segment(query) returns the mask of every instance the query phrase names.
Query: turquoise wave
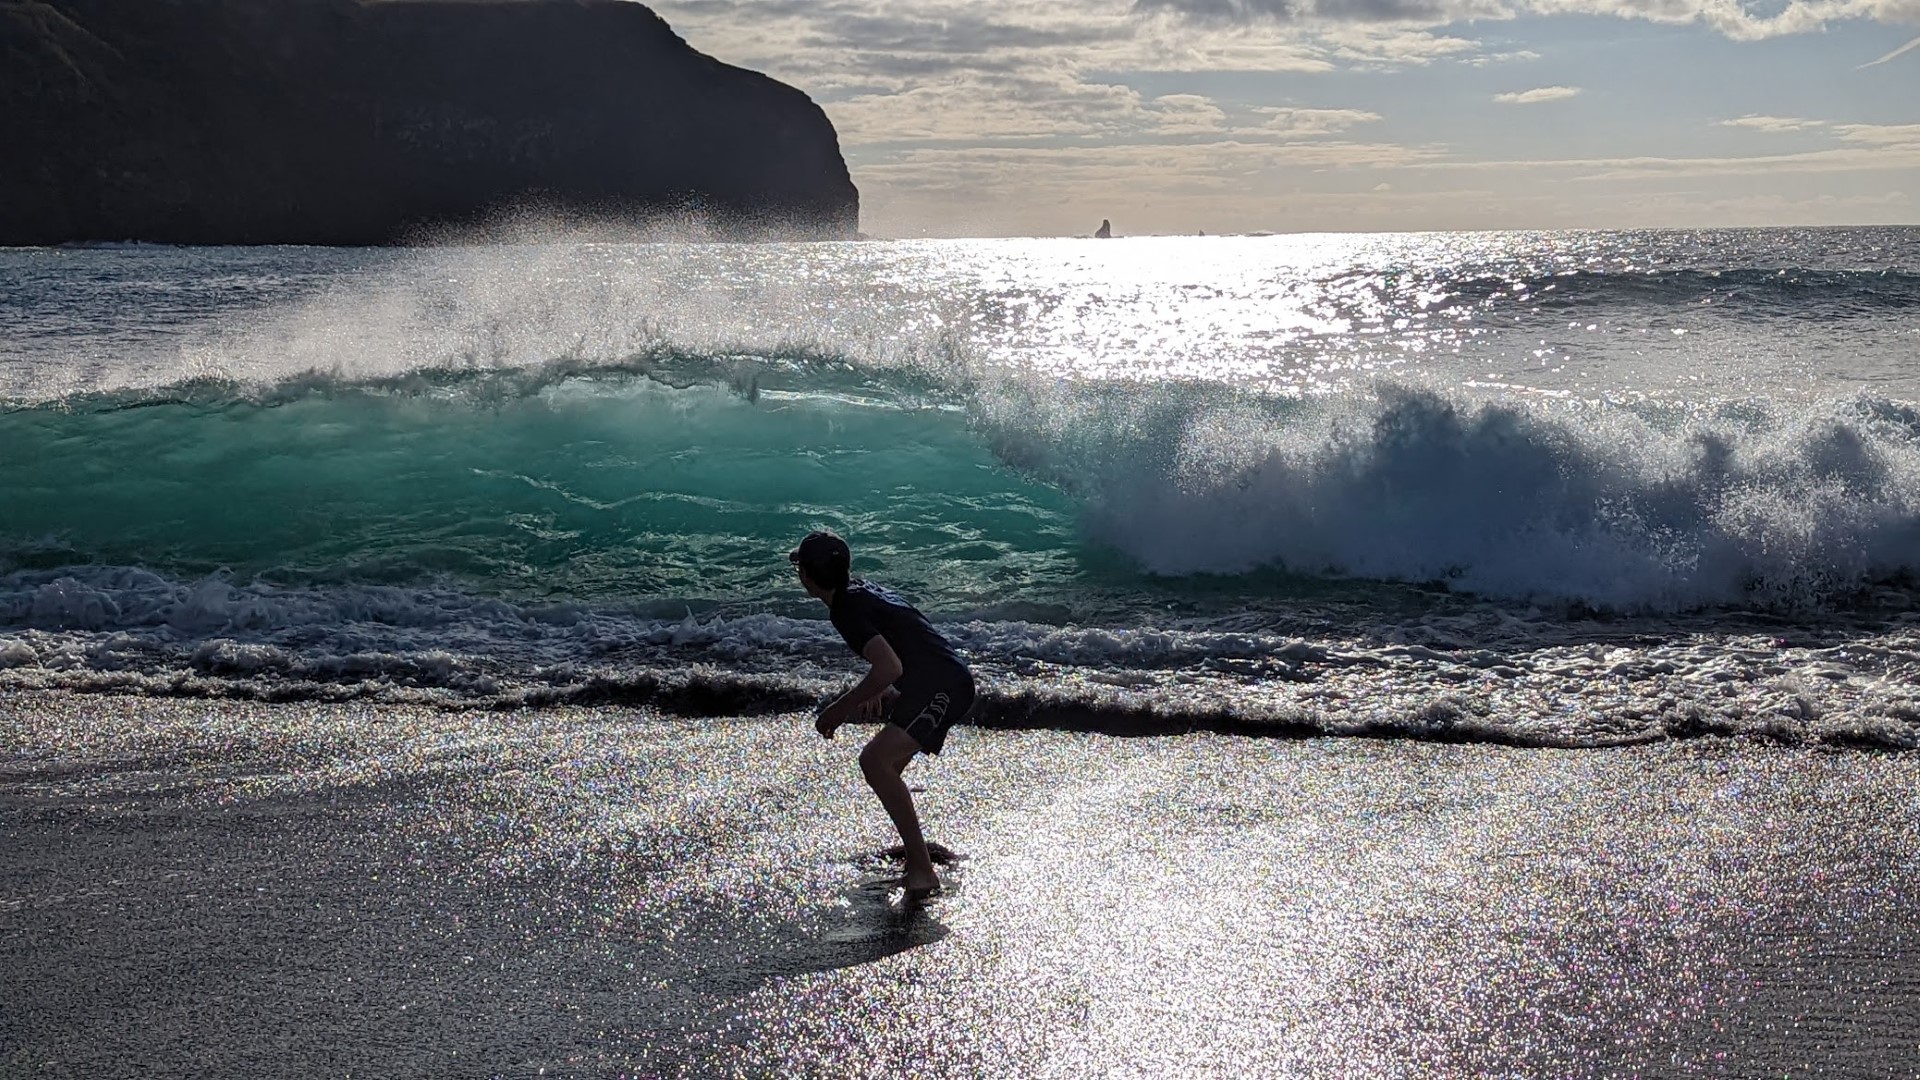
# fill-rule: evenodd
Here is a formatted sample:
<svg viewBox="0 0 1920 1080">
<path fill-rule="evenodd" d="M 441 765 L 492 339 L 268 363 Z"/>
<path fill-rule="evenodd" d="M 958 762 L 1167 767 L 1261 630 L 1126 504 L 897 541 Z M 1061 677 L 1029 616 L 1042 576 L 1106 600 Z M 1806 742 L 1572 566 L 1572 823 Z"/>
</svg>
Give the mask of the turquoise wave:
<svg viewBox="0 0 1920 1080">
<path fill-rule="evenodd" d="M 568 600 L 675 616 L 718 608 L 806 609 L 783 556 L 798 536 L 825 525 L 854 540 L 857 570 L 889 582 L 937 613 L 1051 620 L 1211 618 L 1336 592 L 1368 604 L 1406 604 L 1404 585 L 1621 611 L 1677 611 L 1718 605 L 1821 608 L 1920 580 L 1920 410 L 1894 399 L 1620 404 L 1473 395 L 1469 390 L 1389 383 L 1326 398 L 1285 398 L 1207 383 L 1068 380 L 980 368 L 861 367 L 824 355 L 659 354 L 619 361 L 476 371 L 429 370 L 363 381 L 311 374 L 264 387 L 215 382 L 86 396 L 0 411 L 0 573 L 81 565 L 139 567 L 184 581 L 216 574 L 270 584 L 415 585 L 517 601 Z"/>
<path fill-rule="evenodd" d="M 818 357 L 748 362 L 685 356 L 608 367 L 414 373 L 395 379 L 351 383 L 316 375 L 262 389 L 215 382 L 70 400 L 0 413 L 1 551 L 15 569 L 86 563 L 133 565 L 186 577 L 219 571 L 276 581 L 447 584 L 520 599 L 543 596 L 670 607 L 778 599 L 796 595 L 784 554 L 806 530 L 829 525 L 858 540 L 860 567 L 955 609 L 993 602 L 1011 589 L 1045 596 L 1067 591 L 1084 566 L 1072 502 L 1056 488 L 1025 478 L 994 460 L 954 401 L 917 373 L 861 373 Z"/>
</svg>

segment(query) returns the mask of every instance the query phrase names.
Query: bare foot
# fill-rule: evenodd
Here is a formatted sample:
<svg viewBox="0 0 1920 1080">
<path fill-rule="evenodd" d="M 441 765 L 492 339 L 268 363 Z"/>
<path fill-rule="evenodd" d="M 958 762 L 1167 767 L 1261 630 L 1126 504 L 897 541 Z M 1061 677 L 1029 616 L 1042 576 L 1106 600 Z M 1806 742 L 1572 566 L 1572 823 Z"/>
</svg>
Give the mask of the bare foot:
<svg viewBox="0 0 1920 1080">
<path fill-rule="evenodd" d="M 911 872 L 901 879 L 901 884 L 906 897 L 910 900 L 924 900 L 941 892 L 941 883 L 936 873 L 929 867 L 924 875 Z"/>
</svg>

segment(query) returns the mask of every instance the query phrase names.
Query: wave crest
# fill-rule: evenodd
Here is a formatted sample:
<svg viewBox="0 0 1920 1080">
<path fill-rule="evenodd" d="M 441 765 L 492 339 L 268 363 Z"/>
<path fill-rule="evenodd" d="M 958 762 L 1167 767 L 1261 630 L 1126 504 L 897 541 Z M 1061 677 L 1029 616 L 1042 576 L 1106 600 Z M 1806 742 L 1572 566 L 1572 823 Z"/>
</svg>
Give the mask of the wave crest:
<svg viewBox="0 0 1920 1080">
<path fill-rule="evenodd" d="M 1295 572 L 1434 583 L 1507 599 L 1575 601 L 1610 610 L 1676 610 L 1716 604 L 1814 606 L 1832 603 L 1864 587 L 1920 574 L 1920 417 L 1910 405 L 1869 397 L 1817 404 L 1743 403 L 1709 407 L 1481 397 L 1396 383 L 1378 383 L 1365 393 L 1315 399 L 1273 399 L 1194 384 L 1166 391 L 1029 385 L 983 405 L 983 421 L 1002 456 L 1083 494 L 1090 533 L 1159 575 L 1240 574 L 1275 564 Z"/>
</svg>

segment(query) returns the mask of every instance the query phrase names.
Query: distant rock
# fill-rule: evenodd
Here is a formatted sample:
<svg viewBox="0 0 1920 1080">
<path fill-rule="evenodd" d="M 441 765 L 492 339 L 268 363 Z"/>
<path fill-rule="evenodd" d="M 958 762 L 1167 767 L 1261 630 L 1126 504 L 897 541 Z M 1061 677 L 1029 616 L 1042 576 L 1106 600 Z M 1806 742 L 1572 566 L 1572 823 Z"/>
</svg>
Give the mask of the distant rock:
<svg viewBox="0 0 1920 1080">
<path fill-rule="evenodd" d="M 858 225 L 858 196 L 825 113 L 801 91 L 695 52 L 650 9 L 629 0 L 0 0 L 0 245 L 128 240 L 197 244 L 379 244 L 421 236 L 423 230 L 479 224 L 512 209 L 629 221 L 683 211 L 711 220 L 725 235 L 853 238 Z"/>
<path fill-rule="evenodd" d="M 1094 234 L 1094 238 L 1111 238 L 1112 234 L 1110 221 L 1107 219 L 1103 219 L 1101 224 Z"/>
</svg>

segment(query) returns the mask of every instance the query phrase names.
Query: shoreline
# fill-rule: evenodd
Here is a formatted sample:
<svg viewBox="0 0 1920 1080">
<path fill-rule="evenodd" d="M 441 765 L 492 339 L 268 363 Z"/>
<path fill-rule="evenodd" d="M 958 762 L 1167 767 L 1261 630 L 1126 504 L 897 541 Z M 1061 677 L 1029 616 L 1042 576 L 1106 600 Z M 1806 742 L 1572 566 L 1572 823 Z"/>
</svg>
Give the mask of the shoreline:
<svg viewBox="0 0 1920 1080">
<path fill-rule="evenodd" d="M 892 835 L 852 761 L 861 739 L 817 740 L 799 716 L 686 718 L 612 707 L 509 712 L 0 693 L 0 971 L 0 1074 L 290 1077 L 365 1070 L 380 1075 L 852 1075 L 917 1067 L 926 1075 L 1703 1075 L 1892 1076 L 1920 1061 L 1920 758 L 1709 739 L 1625 749 L 1565 751 L 1359 739 L 1255 740 L 1204 734 L 1141 738 L 970 728 L 909 773 L 931 835 L 961 853 L 945 895 L 920 912 L 901 911 L 875 886 Z"/>
</svg>

